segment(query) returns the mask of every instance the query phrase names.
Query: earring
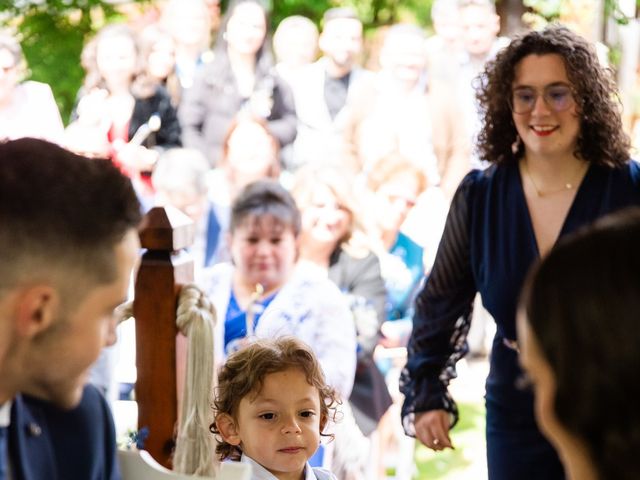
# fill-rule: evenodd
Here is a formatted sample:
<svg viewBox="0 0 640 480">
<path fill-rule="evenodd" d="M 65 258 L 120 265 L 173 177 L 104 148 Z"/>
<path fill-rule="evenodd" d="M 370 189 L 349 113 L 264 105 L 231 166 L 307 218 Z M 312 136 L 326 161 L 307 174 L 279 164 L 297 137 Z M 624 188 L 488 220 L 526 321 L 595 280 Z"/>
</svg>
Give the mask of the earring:
<svg viewBox="0 0 640 480">
<path fill-rule="evenodd" d="M 521 139 L 519 135 L 516 135 L 516 140 L 512 143 L 511 148 L 513 155 L 516 155 L 520 149 L 520 147 L 522 143 Z"/>
</svg>

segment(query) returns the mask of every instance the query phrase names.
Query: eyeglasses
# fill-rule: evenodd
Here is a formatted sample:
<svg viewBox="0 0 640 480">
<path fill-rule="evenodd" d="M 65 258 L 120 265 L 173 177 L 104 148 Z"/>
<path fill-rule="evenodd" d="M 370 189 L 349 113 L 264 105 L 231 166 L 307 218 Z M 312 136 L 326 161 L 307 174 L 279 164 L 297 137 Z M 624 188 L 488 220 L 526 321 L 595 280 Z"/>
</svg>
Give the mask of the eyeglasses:
<svg viewBox="0 0 640 480">
<path fill-rule="evenodd" d="M 546 106 L 555 112 L 561 112 L 571 108 L 574 104 L 574 99 L 572 90 L 568 85 L 560 84 L 546 86 L 543 90 L 542 96 Z M 537 90 L 529 87 L 518 87 L 513 92 L 511 97 L 510 106 L 513 113 L 518 114 L 526 114 L 531 113 L 534 109 L 540 94 Z"/>
</svg>

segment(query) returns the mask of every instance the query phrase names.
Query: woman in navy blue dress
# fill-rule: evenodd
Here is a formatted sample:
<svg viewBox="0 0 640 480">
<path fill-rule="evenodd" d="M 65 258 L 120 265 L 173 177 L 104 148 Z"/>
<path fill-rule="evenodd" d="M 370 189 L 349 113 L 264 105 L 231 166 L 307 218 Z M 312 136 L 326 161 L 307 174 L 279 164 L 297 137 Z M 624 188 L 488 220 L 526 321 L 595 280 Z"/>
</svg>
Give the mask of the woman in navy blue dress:
<svg viewBox="0 0 640 480">
<path fill-rule="evenodd" d="M 640 165 L 629 160 L 629 143 L 622 126 L 613 78 L 599 63 L 593 46 L 564 27 L 552 26 L 540 32 L 531 32 L 516 39 L 491 62 L 482 76 L 478 96 L 484 115 L 484 125 L 478 139 L 481 158 L 492 163 L 485 171 L 471 171 L 461 183 L 452 202 L 443 237 L 431 275 L 417 299 L 413 330 L 408 349 L 408 361 L 401 378 L 401 391 L 406 395 L 402 413 L 405 431 L 435 451 L 450 447 L 449 429 L 457 422 L 457 408 L 446 387 L 455 374 L 455 363 L 467 352 L 466 341 L 474 296 L 478 292 L 497 325 L 486 388 L 488 469 L 490 480 L 563 479 L 564 473 L 555 451 L 538 431 L 533 414 L 532 391 L 522 386 L 515 329 L 516 302 L 526 274 L 531 265 L 553 248 L 556 240 L 603 215 L 632 204 L 640 204 Z"/>
</svg>

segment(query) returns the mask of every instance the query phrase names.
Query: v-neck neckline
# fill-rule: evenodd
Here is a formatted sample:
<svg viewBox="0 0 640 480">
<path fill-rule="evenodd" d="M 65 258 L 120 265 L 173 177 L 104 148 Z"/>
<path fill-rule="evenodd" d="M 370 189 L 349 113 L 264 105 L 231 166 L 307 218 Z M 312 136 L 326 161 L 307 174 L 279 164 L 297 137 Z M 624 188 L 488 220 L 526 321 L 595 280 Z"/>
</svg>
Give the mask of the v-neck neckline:
<svg viewBox="0 0 640 480">
<path fill-rule="evenodd" d="M 566 233 L 567 229 L 575 215 L 575 212 L 585 189 L 585 185 L 589 183 L 593 168 L 593 165 L 590 163 L 582 179 L 578 185 L 574 196 L 557 236 L 551 245 L 549 252 L 556 246 L 558 242 Z M 524 190 L 523 180 L 519 166 L 520 159 L 513 164 L 518 183 L 518 192 L 519 198 L 523 205 L 526 213 L 526 224 L 530 240 L 536 260 L 541 259 L 540 250 L 534 228 L 531 214 Z"/>
</svg>

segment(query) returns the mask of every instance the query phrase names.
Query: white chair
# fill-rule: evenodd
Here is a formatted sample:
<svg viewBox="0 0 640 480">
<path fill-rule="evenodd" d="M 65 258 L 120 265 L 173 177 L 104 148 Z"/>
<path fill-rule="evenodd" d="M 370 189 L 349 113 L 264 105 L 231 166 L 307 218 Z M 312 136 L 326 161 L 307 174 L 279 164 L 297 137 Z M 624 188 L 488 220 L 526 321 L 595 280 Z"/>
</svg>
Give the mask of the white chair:
<svg viewBox="0 0 640 480">
<path fill-rule="evenodd" d="M 214 480 L 212 477 L 203 477 L 180 474 L 167 469 L 154 460 L 148 452 L 144 450 L 118 450 L 118 459 L 122 477 L 123 480 Z M 251 466 L 245 464 L 225 462 L 221 464 L 220 470 L 215 480 L 249 480 L 251 476 Z"/>
</svg>

